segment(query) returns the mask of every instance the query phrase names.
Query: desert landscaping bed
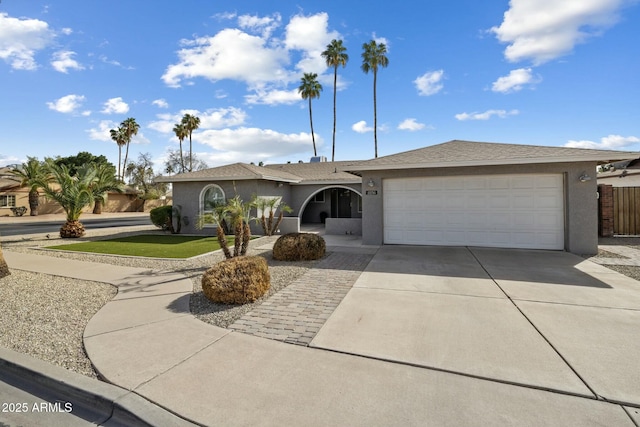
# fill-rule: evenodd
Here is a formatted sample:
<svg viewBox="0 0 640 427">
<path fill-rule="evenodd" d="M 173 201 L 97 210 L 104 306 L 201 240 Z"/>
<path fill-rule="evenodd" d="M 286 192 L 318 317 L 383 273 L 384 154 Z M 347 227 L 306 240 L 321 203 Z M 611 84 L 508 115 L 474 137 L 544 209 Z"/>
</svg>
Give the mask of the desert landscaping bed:
<svg viewBox="0 0 640 427">
<path fill-rule="evenodd" d="M 41 359 L 91 377 L 97 377 L 83 348 L 82 334 L 89 320 L 99 309 L 116 295 L 116 288 L 108 284 L 84 281 L 16 270 L 12 270 L 12 274 L 0 280 L 0 345 Z M 263 256 L 267 259 L 271 276 L 271 288 L 265 295 L 253 303 L 238 306 L 212 303 L 203 295 L 200 282 L 204 271 L 225 257 L 219 252 L 185 260 L 156 259 L 58 251 L 42 251 L 41 247 L 69 242 L 58 239 L 38 236 L 27 239 L 15 239 L 2 242 L 2 247 L 8 251 L 27 253 L 130 267 L 179 272 L 192 279 L 194 292 L 190 304 L 191 312 L 201 321 L 220 327 L 226 327 L 259 305 L 270 296 L 283 289 L 320 261 L 287 262 L 273 260 L 270 249 L 256 249 L 276 240 L 276 236 L 253 240 L 247 254 Z M 88 241 L 101 237 L 96 234 L 81 241 Z"/>
</svg>

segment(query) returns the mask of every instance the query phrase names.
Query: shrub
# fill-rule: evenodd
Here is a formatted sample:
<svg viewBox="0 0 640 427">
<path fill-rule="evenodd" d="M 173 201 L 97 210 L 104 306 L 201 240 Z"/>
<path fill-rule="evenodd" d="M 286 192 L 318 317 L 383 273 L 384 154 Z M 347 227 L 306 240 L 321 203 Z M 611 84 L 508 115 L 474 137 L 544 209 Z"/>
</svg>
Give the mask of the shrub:
<svg viewBox="0 0 640 427">
<path fill-rule="evenodd" d="M 150 218 L 153 224 L 163 230 L 173 230 L 172 219 L 172 215 L 173 207 L 170 205 L 155 208 L 150 211 Z"/>
<path fill-rule="evenodd" d="M 10 275 L 10 272 L 7 264 L 4 258 L 1 246 L 0 247 L 0 278 L 6 277 L 6 276 Z"/>
<path fill-rule="evenodd" d="M 320 235 L 309 233 L 289 233 L 278 238 L 273 247 L 273 256 L 275 260 L 290 261 L 315 260 L 322 258 L 325 254 L 326 246 L 324 239 Z"/>
<path fill-rule="evenodd" d="M 202 279 L 202 288 L 205 295 L 210 301 L 227 304 L 243 304 L 252 302 L 265 294 L 270 289 L 270 276 L 266 260 L 258 256 L 244 256 L 231 258 L 220 262 L 205 272 Z"/>
</svg>

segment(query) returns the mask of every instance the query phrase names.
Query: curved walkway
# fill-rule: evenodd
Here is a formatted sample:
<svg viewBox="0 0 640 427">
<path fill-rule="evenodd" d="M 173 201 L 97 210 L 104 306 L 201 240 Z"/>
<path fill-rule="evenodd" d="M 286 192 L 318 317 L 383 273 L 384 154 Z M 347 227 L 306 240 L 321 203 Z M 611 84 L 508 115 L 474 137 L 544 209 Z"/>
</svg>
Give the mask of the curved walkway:
<svg viewBox="0 0 640 427">
<path fill-rule="evenodd" d="M 212 326 L 195 319 L 189 312 L 189 298 L 193 288 L 190 279 L 175 273 L 161 273 L 131 268 L 117 268 L 107 265 L 5 251 L 7 262 L 13 268 L 110 283 L 118 287 L 118 295 L 97 313 L 85 330 L 84 339 L 87 352 L 97 370 L 107 381 L 129 390 L 193 422 L 203 425 L 240 425 L 315 426 L 338 425 L 368 426 L 449 425 L 615 425 L 632 427 L 640 421 L 639 411 L 589 398 L 525 387 L 432 369 L 283 343 Z"/>
</svg>

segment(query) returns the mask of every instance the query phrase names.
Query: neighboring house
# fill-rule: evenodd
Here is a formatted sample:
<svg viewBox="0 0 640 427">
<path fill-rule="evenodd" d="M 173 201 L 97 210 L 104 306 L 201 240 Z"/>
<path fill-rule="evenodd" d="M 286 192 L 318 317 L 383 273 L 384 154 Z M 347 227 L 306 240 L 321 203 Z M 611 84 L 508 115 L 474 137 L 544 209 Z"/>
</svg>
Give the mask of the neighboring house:
<svg viewBox="0 0 640 427">
<path fill-rule="evenodd" d="M 180 208 L 183 219 L 183 233 L 209 233 L 196 228 L 198 216 L 208 212 L 216 202 L 223 202 L 237 195 L 247 203 L 255 196 L 265 198 L 278 198 L 294 210 L 287 215 L 280 228 L 281 232 L 299 231 L 300 223 L 326 224 L 328 233 L 361 235 L 361 177 L 340 170 L 358 162 L 330 162 L 322 161 L 311 163 L 294 163 L 259 166 L 253 164 L 237 163 L 199 171 L 184 173 L 169 177 L 161 177 L 156 181 L 172 183 L 173 205 Z M 261 231 L 256 224 L 252 224 L 253 233 Z"/>
<path fill-rule="evenodd" d="M 611 185 L 614 187 L 640 187 L 640 159 L 634 158 L 635 159 L 612 163 L 610 168 L 608 170 L 598 173 L 597 178 L 598 184 L 606 184 Z"/>
<path fill-rule="evenodd" d="M 246 201 L 254 194 L 263 197 L 279 197 L 294 209 L 280 231 L 298 230 L 301 222 L 320 222 L 320 212 L 327 214 L 326 229 L 327 234 L 362 234 L 363 244 L 445 245 L 565 250 L 580 254 L 597 253 L 597 234 L 596 165 L 639 156 L 635 153 L 558 147 L 487 143 L 463 141 L 451 141 L 445 143 L 366 161 L 305 163 L 259 166 L 240 163 L 162 178 L 163 182 L 173 182 L 174 205 L 179 205 L 188 225 L 184 232 L 199 232 L 193 225 L 197 216 L 206 211 L 207 201 L 228 199 L 238 193 Z"/>
<path fill-rule="evenodd" d="M 0 167 L 0 216 L 14 216 L 10 209 L 13 207 L 29 207 L 28 198 L 29 189 L 25 187 L 20 187 L 20 179 L 8 172 L 14 167 Z M 148 200 L 144 203 L 138 196 L 139 192 L 132 188 L 127 186 L 123 193 L 112 192 L 108 192 L 107 203 L 103 208 L 103 212 L 137 212 L 143 210 L 148 211 L 154 207 L 171 204 L 171 193 L 165 195 L 164 199 L 154 200 Z M 46 198 L 40 189 L 39 205 L 38 213 L 42 215 L 47 214 L 54 214 L 65 212 L 57 202 Z M 84 209 L 83 212 L 87 213 L 91 212 L 93 208 L 93 204 Z"/>
</svg>

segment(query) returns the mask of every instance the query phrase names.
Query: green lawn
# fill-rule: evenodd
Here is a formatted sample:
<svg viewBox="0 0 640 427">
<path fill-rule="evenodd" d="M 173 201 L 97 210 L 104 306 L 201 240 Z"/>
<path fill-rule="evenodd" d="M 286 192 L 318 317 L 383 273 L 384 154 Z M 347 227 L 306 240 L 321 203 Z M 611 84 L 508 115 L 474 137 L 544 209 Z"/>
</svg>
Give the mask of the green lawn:
<svg viewBox="0 0 640 427">
<path fill-rule="evenodd" d="M 216 237 L 169 235 L 138 235 L 127 237 L 89 242 L 53 246 L 47 247 L 53 249 L 82 252 L 161 258 L 187 258 L 221 249 Z M 233 245 L 233 238 L 228 238 L 229 244 Z"/>
</svg>

